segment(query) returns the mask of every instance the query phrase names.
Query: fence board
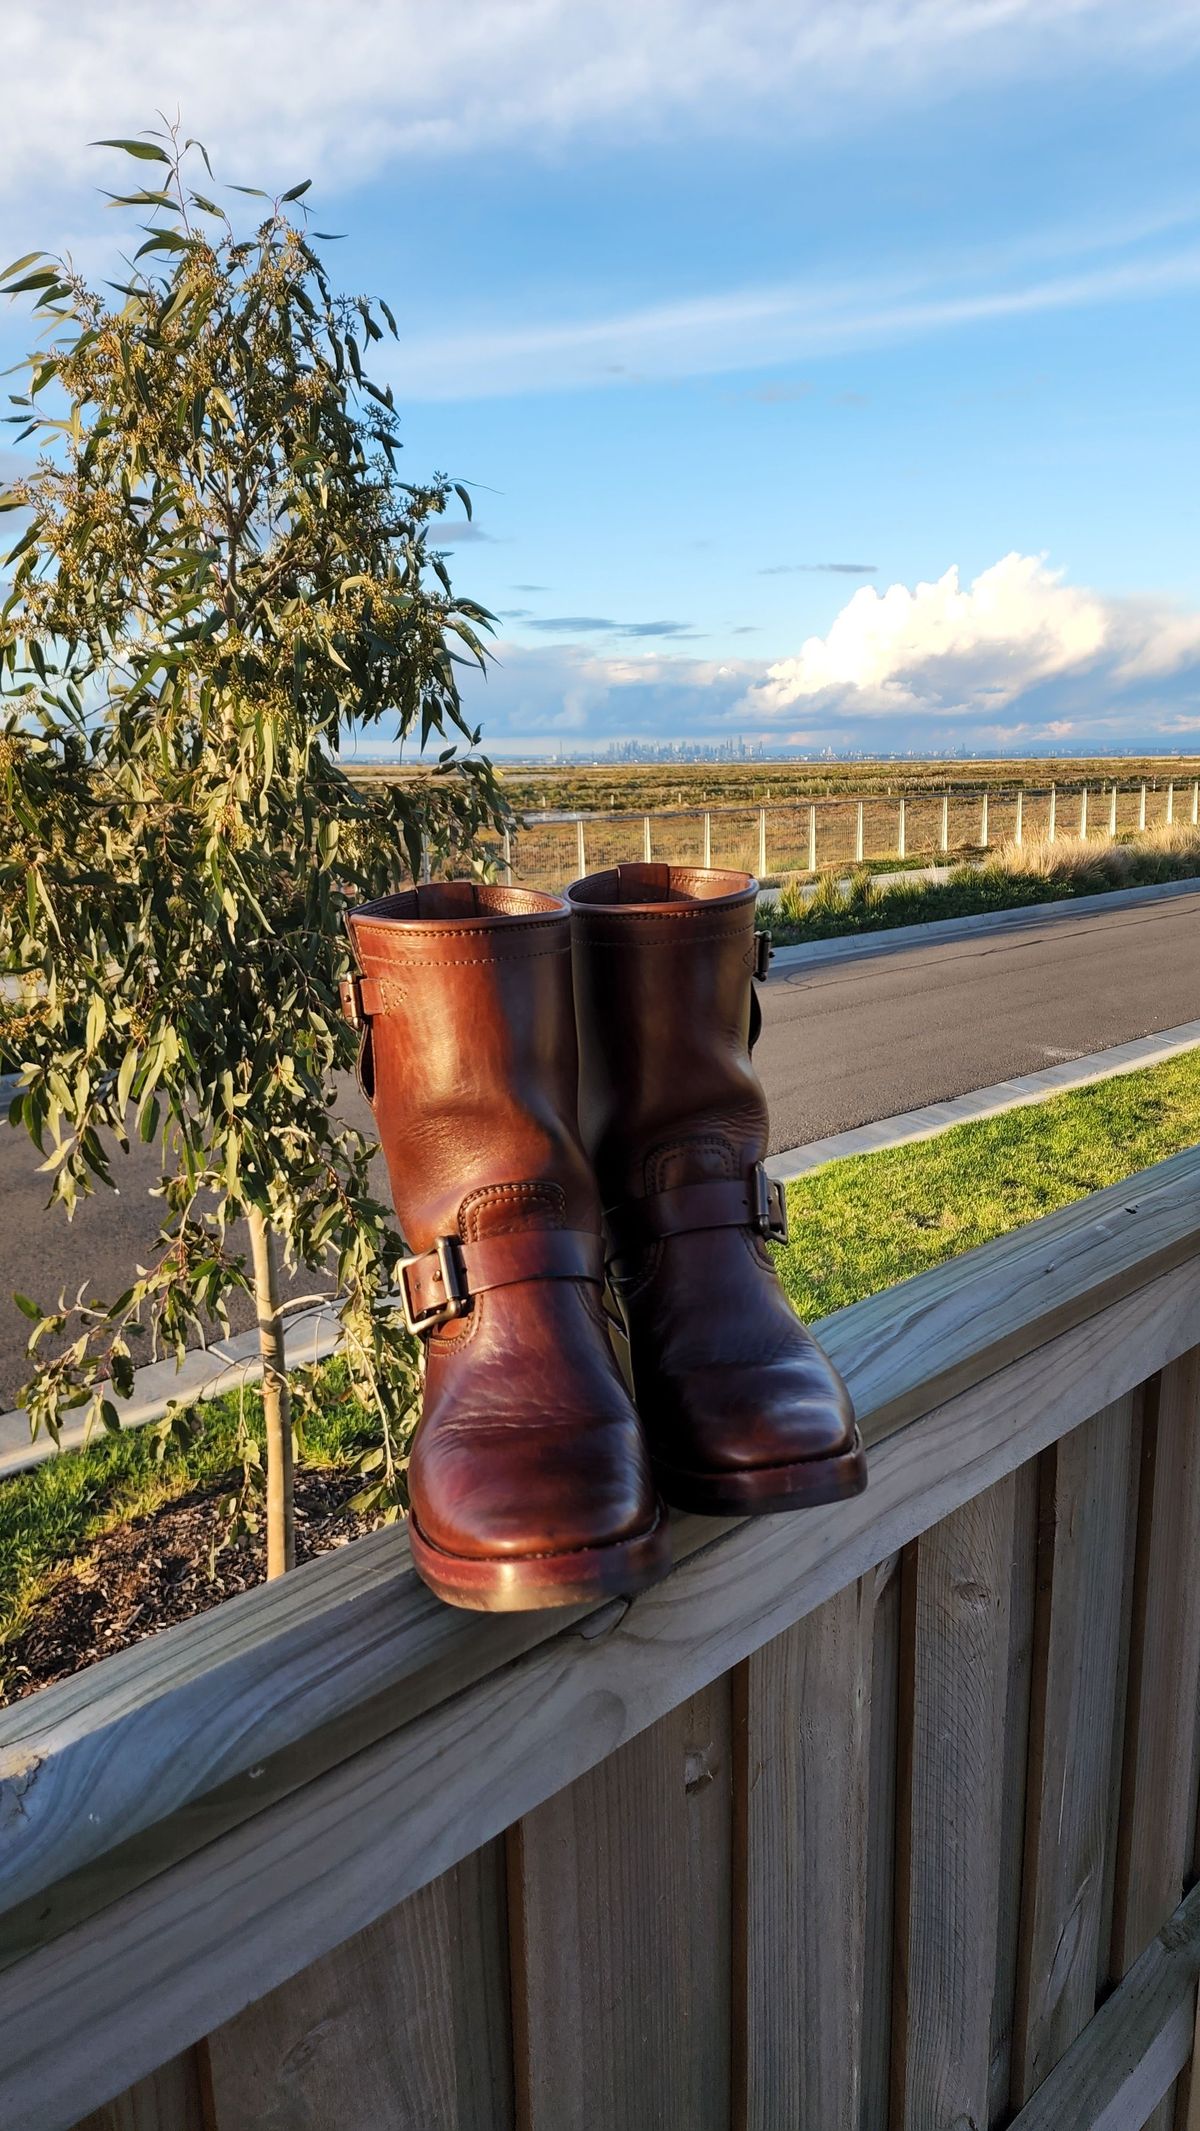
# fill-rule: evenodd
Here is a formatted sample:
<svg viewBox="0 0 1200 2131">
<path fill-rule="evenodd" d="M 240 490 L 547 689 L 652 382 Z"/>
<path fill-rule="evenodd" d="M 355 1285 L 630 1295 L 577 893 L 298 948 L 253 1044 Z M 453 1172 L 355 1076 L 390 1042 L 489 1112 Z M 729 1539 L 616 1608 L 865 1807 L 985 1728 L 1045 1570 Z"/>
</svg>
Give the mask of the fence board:
<svg viewBox="0 0 1200 2131">
<path fill-rule="evenodd" d="M 206 2081 L 203 2045 L 177 2056 L 77 2124 L 74 2131 L 212 2131 L 203 2100 Z"/>
<path fill-rule="evenodd" d="M 1026 1831 L 1024 1906 L 1011 2103 L 1019 2108 L 1093 2016 L 1102 1918 L 1103 1874 L 1121 1627 L 1122 1579 L 1113 1569 L 1123 1556 L 1126 1490 L 1134 1415 L 1130 1396 L 1064 1438 L 1045 1456 L 1034 1679 L 1028 1773 L 1029 1816 Z"/>
<path fill-rule="evenodd" d="M 736 2022 L 740 2061 L 738 2124 L 748 2131 L 776 2131 L 782 2124 L 819 2124 L 823 2131 L 859 2131 L 867 1872 L 867 1798 L 874 1575 L 856 1582 L 748 1659 L 739 1733 L 743 1879 L 744 1997 Z"/>
<path fill-rule="evenodd" d="M 1029 1461 L 1014 1474 L 1014 1526 L 1003 1747 L 999 1844 L 1001 1861 L 995 1969 L 991 2021 L 989 2094 L 991 2120 L 1002 2121 L 1008 2110 L 1015 2023 L 1021 1913 L 1021 1862 L 1027 1807 L 1028 1746 L 1031 1699 L 1039 1511 L 1039 1480 L 1044 1458 Z"/>
<path fill-rule="evenodd" d="M 893 2124 L 895 2131 L 961 2131 L 964 2124 L 986 2125 L 989 2117 L 990 2029 L 998 1919 L 1004 1723 L 1016 1488 L 1009 1477 L 920 1538 L 902 1567 L 901 1767 L 899 1781 Z"/>
<path fill-rule="evenodd" d="M 1200 1350 L 1193 1350 L 1161 1372 L 1144 1425 L 1122 1797 L 1114 1903 L 1112 1966 L 1117 1975 L 1125 1974 L 1155 1931 L 1177 1905 L 1192 1861 L 1196 1806 L 1196 1716 L 1200 1666 L 1200 1435 Z M 1147 2131 L 1168 2131 L 1173 2112 L 1169 2098 L 1147 2121 Z"/>
<path fill-rule="evenodd" d="M 897 1553 L 879 1565 L 875 1573 L 869 1741 L 867 1872 L 860 2131 L 887 2131 L 890 2095 L 891 2017 L 894 1921 L 897 1727 L 899 1678 L 900 1558 Z"/>
<path fill-rule="evenodd" d="M 722 1681 L 687 1701 L 524 1819 L 510 1839 L 516 2078 L 521 2131 L 592 2131 L 597 2124 L 621 2125 L 623 2131 L 727 2131 L 730 2113 L 732 1748 L 729 1682 Z"/>
<path fill-rule="evenodd" d="M 495 1842 L 219 2028 L 209 2039 L 212 2115 L 207 2131 L 372 2131 L 506 2131 L 513 2123 L 503 1845 Z"/>
</svg>

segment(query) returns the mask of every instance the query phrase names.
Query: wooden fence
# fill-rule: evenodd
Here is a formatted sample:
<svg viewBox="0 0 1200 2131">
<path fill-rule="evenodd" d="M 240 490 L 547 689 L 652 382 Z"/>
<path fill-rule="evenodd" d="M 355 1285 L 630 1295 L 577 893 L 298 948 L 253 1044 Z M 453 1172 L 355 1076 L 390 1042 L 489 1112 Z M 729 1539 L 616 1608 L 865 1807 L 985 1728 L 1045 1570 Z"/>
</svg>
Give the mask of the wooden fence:
<svg viewBox="0 0 1200 2131">
<path fill-rule="evenodd" d="M 657 1590 L 580 1615 L 477 1618 L 440 1608 L 412 1576 L 401 1532 L 371 1537 L 33 1697 L 0 1717 L 0 2124 L 12 2131 L 383 2131 L 1137 2131 L 1196 2131 L 1200 2089 L 1190 2085 L 1200 1947 L 1196 1846 L 1200 1606 L 1200 1154 L 1190 1153 L 826 1321 L 824 1339 L 850 1379 L 872 1450 L 871 1488 L 854 1504 L 757 1522 L 678 1521 L 676 1570 Z"/>
</svg>

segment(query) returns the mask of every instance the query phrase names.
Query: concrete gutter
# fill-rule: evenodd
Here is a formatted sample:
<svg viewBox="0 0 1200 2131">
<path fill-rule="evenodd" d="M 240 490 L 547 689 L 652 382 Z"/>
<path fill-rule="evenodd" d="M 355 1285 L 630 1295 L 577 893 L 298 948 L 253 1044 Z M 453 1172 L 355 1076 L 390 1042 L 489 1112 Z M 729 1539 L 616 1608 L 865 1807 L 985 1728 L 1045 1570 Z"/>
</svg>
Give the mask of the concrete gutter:
<svg viewBox="0 0 1200 2131">
<path fill-rule="evenodd" d="M 1037 926 L 1149 904 L 1188 895 L 1200 896 L 1200 877 L 1082 896 L 1022 907 L 857 934 L 776 948 L 772 958 L 772 973 L 784 973 L 825 962 L 898 952 L 902 949 L 989 934 L 1014 933 Z"/>
<path fill-rule="evenodd" d="M 956 1125 L 984 1119 L 1102 1080 L 1149 1067 L 1200 1046 L 1200 1020 L 1170 1030 L 1138 1039 L 950 1099 L 864 1125 L 769 1157 L 765 1166 L 770 1175 L 784 1181 L 801 1176 L 831 1161 L 873 1152 L 940 1134 Z"/>
</svg>

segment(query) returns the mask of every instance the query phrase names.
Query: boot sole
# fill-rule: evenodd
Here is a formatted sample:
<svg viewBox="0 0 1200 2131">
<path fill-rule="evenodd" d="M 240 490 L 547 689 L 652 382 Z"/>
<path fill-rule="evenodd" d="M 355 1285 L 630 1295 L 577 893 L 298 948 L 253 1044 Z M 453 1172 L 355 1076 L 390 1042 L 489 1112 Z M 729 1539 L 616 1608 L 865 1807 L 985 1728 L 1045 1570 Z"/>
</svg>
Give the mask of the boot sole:
<svg viewBox="0 0 1200 2131">
<path fill-rule="evenodd" d="M 856 1430 L 853 1448 L 844 1453 L 779 1466 L 746 1468 L 739 1471 L 693 1471 L 653 1462 L 654 1477 L 665 1501 L 673 1507 L 703 1515 L 756 1516 L 825 1505 L 852 1498 L 865 1490 L 868 1479 L 866 1455 Z"/>
<path fill-rule="evenodd" d="M 423 1535 L 411 1512 L 408 1521 L 411 1556 L 418 1574 L 439 1599 L 456 1607 L 487 1612 L 519 1612 L 578 1605 L 618 1596 L 630 1596 L 663 1578 L 671 1566 L 671 1543 L 667 1519 L 661 1511 L 653 1527 L 634 1538 L 606 1545 L 524 1557 L 490 1558 L 459 1557 L 432 1544 Z"/>
</svg>

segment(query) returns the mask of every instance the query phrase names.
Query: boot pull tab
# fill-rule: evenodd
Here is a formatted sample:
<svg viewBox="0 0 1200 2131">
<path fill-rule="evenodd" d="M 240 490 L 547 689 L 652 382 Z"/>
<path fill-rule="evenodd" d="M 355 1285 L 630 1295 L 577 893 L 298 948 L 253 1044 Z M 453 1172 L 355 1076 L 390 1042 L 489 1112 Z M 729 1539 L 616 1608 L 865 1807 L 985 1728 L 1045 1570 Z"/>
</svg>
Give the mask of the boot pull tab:
<svg viewBox="0 0 1200 2131">
<path fill-rule="evenodd" d="M 356 1063 L 356 1075 L 360 1089 L 367 1101 L 373 1105 L 375 1081 L 370 1028 L 370 1017 L 376 1003 L 373 998 L 364 996 L 365 989 L 372 994 L 378 989 L 370 980 L 364 980 L 359 971 L 352 967 L 349 973 L 339 979 L 338 989 L 341 1012 L 349 1027 L 359 1035 L 359 1045 Z"/>
<path fill-rule="evenodd" d="M 754 934 L 754 957 L 752 975 L 757 982 L 762 982 L 767 976 L 770 962 L 774 953 L 769 934 L 764 930 L 756 930 Z M 762 1012 L 757 992 L 753 983 L 751 989 L 748 1049 L 752 1052 L 760 1036 L 762 1027 Z"/>
</svg>

